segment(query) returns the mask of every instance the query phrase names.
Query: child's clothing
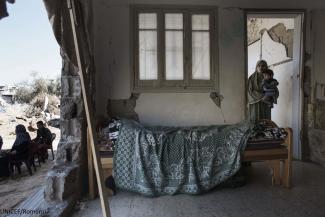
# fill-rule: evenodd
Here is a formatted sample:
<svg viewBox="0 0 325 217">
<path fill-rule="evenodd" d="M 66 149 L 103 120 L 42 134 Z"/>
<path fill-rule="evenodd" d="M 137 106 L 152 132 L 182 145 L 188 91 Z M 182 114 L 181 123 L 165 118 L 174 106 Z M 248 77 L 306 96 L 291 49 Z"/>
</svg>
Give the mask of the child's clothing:
<svg viewBox="0 0 325 217">
<path fill-rule="evenodd" d="M 277 83 L 279 82 L 275 79 L 272 78 L 267 80 L 263 79 L 262 84 L 262 85 L 264 96 L 268 97 L 267 98 L 264 102 L 268 104 L 272 109 L 273 107 L 274 102 L 275 104 L 277 103 L 277 99 L 279 95 L 279 91 L 277 87 L 279 83 Z"/>
</svg>

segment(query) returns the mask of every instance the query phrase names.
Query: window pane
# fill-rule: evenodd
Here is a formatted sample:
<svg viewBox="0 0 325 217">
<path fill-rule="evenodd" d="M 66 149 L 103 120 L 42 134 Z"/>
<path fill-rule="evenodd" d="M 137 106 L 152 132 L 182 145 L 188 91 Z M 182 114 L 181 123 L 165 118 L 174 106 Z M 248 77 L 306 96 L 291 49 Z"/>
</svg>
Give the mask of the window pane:
<svg viewBox="0 0 325 217">
<path fill-rule="evenodd" d="M 192 15 L 192 30 L 209 30 L 209 15 Z"/>
<path fill-rule="evenodd" d="M 209 49 L 210 45 L 209 36 L 209 32 L 192 32 L 192 79 L 209 80 L 210 78 L 210 51 Z"/>
<path fill-rule="evenodd" d="M 157 27 L 157 14 L 155 13 L 140 13 L 139 16 L 139 29 L 156 29 Z"/>
<path fill-rule="evenodd" d="M 183 32 L 181 31 L 166 31 L 166 49 L 165 47 L 166 53 L 166 80 L 183 80 Z"/>
<path fill-rule="evenodd" d="M 168 29 L 183 29 L 183 15 L 181 14 L 165 14 L 165 28 Z"/>
<path fill-rule="evenodd" d="M 139 72 L 139 76 L 140 80 L 156 80 L 158 77 L 157 69 L 158 71 L 157 62 L 157 32 L 155 31 L 139 31 L 139 67 L 140 71 Z"/>
</svg>

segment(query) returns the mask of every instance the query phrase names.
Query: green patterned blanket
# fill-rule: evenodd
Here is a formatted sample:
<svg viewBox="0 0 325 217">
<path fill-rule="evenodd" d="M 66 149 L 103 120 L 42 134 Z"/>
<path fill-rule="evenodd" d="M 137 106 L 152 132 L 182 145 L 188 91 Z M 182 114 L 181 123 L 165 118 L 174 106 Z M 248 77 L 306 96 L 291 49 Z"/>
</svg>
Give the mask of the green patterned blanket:
<svg viewBox="0 0 325 217">
<path fill-rule="evenodd" d="M 180 193 L 197 194 L 208 191 L 232 176 L 238 171 L 241 165 L 240 159 L 241 155 L 245 148 L 247 140 L 252 129 L 252 125 L 248 122 L 243 122 L 233 125 L 224 125 L 204 127 L 192 127 L 188 128 L 172 127 L 145 127 L 138 123 L 130 120 L 121 120 L 121 125 L 114 153 L 114 167 L 113 171 L 116 184 L 118 188 L 143 194 L 149 196 L 154 196 Z"/>
</svg>

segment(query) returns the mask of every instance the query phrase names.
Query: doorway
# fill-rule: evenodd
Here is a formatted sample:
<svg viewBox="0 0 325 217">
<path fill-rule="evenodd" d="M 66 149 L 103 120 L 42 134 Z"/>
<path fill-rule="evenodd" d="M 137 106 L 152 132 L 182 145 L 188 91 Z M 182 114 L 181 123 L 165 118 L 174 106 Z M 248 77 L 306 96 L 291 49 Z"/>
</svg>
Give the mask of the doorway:
<svg viewBox="0 0 325 217">
<path fill-rule="evenodd" d="M 254 72 L 257 61 L 262 59 L 267 61 L 269 68 L 274 71 L 274 78 L 278 80 L 279 97 L 277 102 L 274 106 L 271 113 L 272 120 L 280 127 L 290 127 L 293 131 L 293 157 L 296 159 L 302 159 L 301 146 L 302 110 L 303 100 L 301 84 L 301 78 L 303 67 L 304 15 L 304 11 L 278 11 L 248 10 L 246 13 L 245 25 L 246 31 L 246 40 L 247 44 L 246 49 L 246 67 L 247 75 L 246 80 Z"/>
</svg>

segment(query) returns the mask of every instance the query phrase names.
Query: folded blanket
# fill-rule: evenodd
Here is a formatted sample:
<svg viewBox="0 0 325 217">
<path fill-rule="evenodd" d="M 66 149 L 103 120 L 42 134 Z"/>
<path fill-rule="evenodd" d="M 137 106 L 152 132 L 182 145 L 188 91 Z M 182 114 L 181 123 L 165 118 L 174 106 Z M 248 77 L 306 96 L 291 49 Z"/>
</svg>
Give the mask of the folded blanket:
<svg viewBox="0 0 325 217">
<path fill-rule="evenodd" d="M 241 166 L 240 159 L 253 125 L 248 122 L 243 122 L 233 125 L 225 125 L 202 127 L 145 127 L 138 123 L 130 120 L 121 120 L 121 124 L 119 134 L 114 153 L 114 163 L 113 174 L 118 188 L 140 193 L 149 196 L 154 196 L 180 193 L 197 194 L 208 191 L 229 178 L 237 172 Z"/>
</svg>

